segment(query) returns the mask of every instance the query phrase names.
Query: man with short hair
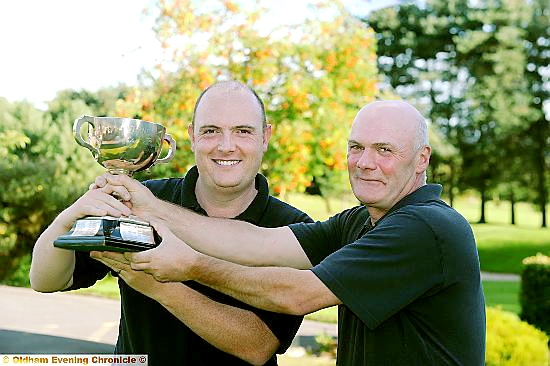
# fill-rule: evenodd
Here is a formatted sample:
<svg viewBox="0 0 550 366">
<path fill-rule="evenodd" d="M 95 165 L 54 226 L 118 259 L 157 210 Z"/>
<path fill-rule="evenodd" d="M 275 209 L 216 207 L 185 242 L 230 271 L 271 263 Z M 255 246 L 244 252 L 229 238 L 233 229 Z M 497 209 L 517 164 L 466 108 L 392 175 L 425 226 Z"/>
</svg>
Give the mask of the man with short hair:
<svg viewBox="0 0 550 366">
<path fill-rule="evenodd" d="M 131 267 L 151 274 L 159 281 L 195 280 L 257 307 L 290 314 L 305 314 L 334 305 L 339 305 L 337 365 L 483 365 L 485 350 L 485 309 L 476 244 L 470 225 L 462 216 L 440 199 L 441 186 L 426 183 L 426 171 L 431 153 L 425 120 L 414 107 L 402 101 L 377 101 L 362 107 L 354 120 L 348 142 L 348 170 L 353 192 L 362 204 L 344 211 L 323 222 L 292 224 L 286 227 L 267 229 L 226 220 L 200 217 L 184 210 L 171 212 L 179 218 L 177 226 L 153 203 L 156 199 L 128 177 L 105 175 L 95 180 L 106 191 L 124 192 L 129 197 L 134 214 L 151 219 L 163 239 L 159 247 L 139 253 L 124 253 Z M 93 253 L 103 260 L 113 260 L 111 253 Z M 284 266 L 288 267 L 249 267 L 241 264 Z M 239 252 L 228 250 L 236 242 L 240 243 Z"/>
<path fill-rule="evenodd" d="M 58 236 L 68 231 L 75 220 L 86 215 L 129 216 L 130 209 L 113 197 L 99 189 L 91 189 L 70 207 L 60 214 L 38 240 L 34 249 L 31 271 L 31 284 L 35 290 L 44 292 L 74 289 L 91 286 L 113 269 L 118 278 L 121 296 L 121 319 L 116 354 L 149 354 L 149 365 L 277 365 L 275 353 L 284 353 L 292 341 L 302 321 L 302 316 L 286 315 L 258 309 L 192 281 L 162 284 L 143 272 L 106 266 L 90 257 L 88 253 L 55 248 L 52 243 Z M 245 85 L 235 81 L 215 83 L 202 93 L 196 103 L 192 123 L 188 129 L 196 164 L 184 177 L 145 181 L 142 187 L 152 194 L 172 212 L 172 206 L 185 207 L 200 215 L 241 220 L 265 227 L 283 226 L 292 223 L 312 221 L 306 214 L 270 195 L 266 179 L 258 171 L 271 134 L 271 126 L 267 124 L 263 104 L 254 91 Z M 230 250 L 238 251 L 238 244 Z"/>
</svg>

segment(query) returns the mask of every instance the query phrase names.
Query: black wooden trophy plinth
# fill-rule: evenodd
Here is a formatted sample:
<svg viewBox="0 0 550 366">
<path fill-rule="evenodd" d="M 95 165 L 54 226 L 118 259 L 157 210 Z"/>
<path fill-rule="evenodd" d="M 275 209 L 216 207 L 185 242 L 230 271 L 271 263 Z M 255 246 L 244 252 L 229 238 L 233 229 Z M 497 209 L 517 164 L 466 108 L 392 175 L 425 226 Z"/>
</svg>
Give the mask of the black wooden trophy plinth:
<svg viewBox="0 0 550 366">
<path fill-rule="evenodd" d="M 154 228 L 146 222 L 124 217 L 119 218 L 110 216 L 94 217 L 90 216 L 77 220 L 69 232 L 64 235 L 58 237 L 54 242 L 54 246 L 60 248 L 83 251 L 90 251 L 94 250 L 101 251 L 132 252 L 147 250 L 158 246 L 161 240 Z"/>
</svg>

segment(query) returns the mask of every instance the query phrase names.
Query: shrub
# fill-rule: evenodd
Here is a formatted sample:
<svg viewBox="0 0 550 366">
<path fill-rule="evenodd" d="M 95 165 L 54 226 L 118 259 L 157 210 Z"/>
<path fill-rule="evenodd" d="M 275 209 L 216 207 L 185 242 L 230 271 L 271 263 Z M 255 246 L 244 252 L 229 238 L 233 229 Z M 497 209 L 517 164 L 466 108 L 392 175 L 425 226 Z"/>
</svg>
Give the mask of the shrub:
<svg viewBox="0 0 550 366">
<path fill-rule="evenodd" d="M 29 273 L 30 269 L 31 257 L 31 253 L 26 254 L 17 258 L 17 266 L 15 266 L 15 270 L 9 274 L 6 278 L 0 279 L 0 283 L 5 285 L 21 287 L 30 287 Z"/>
<path fill-rule="evenodd" d="M 520 318 L 524 320 L 549 334 L 550 334 L 550 257 L 538 253 L 536 256 L 528 257 L 523 260 L 523 268 L 521 276 L 521 282 L 520 299 L 521 311 Z"/>
<path fill-rule="evenodd" d="M 548 335 L 529 324 L 520 320 L 516 314 L 504 311 L 498 308 L 487 307 L 487 329 L 486 366 L 549 366 Z"/>
<path fill-rule="evenodd" d="M 319 348 L 315 353 L 321 355 L 328 356 L 332 358 L 336 358 L 338 342 L 337 338 L 329 335 L 325 333 L 323 333 L 315 337 L 315 340 Z"/>
</svg>

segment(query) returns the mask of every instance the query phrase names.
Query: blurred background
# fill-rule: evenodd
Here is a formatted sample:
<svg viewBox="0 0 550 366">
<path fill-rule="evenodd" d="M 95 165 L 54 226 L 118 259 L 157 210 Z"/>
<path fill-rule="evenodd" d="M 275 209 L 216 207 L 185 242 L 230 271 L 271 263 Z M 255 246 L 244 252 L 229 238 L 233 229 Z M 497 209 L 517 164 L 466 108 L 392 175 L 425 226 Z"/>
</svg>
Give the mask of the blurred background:
<svg viewBox="0 0 550 366">
<path fill-rule="evenodd" d="M 349 189 L 346 166 L 346 137 L 358 108 L 375 99 L 405 99 L 417 107 L 428 120 L 433 153 L 428 179 L 444 186 L 444 199 L 473 223 L 483 271 L 520 275 L 523 269 L 522 259 L 538 254 L 550 256 L 550 232 L 548 228 L 550 169 L 550 11 L 547 0 L 428 0 L 424 1 L 314 0 L 293 1 L 221 0 L 54 1 L 0 1 L 0 283 L 28 287 L 28 268 L 34 240 L 53 218 L 85 191 L 95 176 L 104 172 L 88 151 L 77 145 L 72 134 L 72 122 L 81 115 L 132 117 L 162 123 L 179 144 L 175 160 L 135 176 L 140 179 L 182 175 L 194 164 L 186 130 L 197 95 L 216 80 L 237 79 L 253 87 L 264 101 L 274 132 L 260 171 L 270 180 L 271 193 L 299 207 L 320 220 L 357 203 Z M 521 316 L 520 284 L 517 280 L 486 283 L 488 304 Z"/>
</svg>

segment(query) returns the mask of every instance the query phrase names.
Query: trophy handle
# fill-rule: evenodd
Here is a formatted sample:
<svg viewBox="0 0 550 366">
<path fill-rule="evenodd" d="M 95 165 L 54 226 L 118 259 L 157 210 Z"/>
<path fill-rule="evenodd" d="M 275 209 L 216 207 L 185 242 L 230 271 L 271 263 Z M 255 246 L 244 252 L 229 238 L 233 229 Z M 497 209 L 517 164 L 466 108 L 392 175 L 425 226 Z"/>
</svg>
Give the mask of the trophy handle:
<svg viewBox="0 0 550 366">
<path fill-rule="evenodd" d="M 165 134 L 163 140 L 167 141 L 170 146 L 169 150 L 166 156 L 162 158 L 160 158 L 156 160 L 155 164 L 160 163 L 164 163 L 168 162 L 172 160 L 175 154 L 176 148 L 176 143 L 174 139 L 172 138 L 170 134 Z"/>
<path fill-rule="evenodd" d="M 82 115 L 82 116 L 75 120 L 74 124 L 73 125 L 73 134 L 75 139 L 78 144 L 89 149 L 93 154 L 96 150 L 96 149 L 83 139 L 81 133 L 81 127 L 83 123 L 88 123 L 94 127 L 95 129 L 94 121 L 94 117 L 85 115 Z"/>
</svg>

